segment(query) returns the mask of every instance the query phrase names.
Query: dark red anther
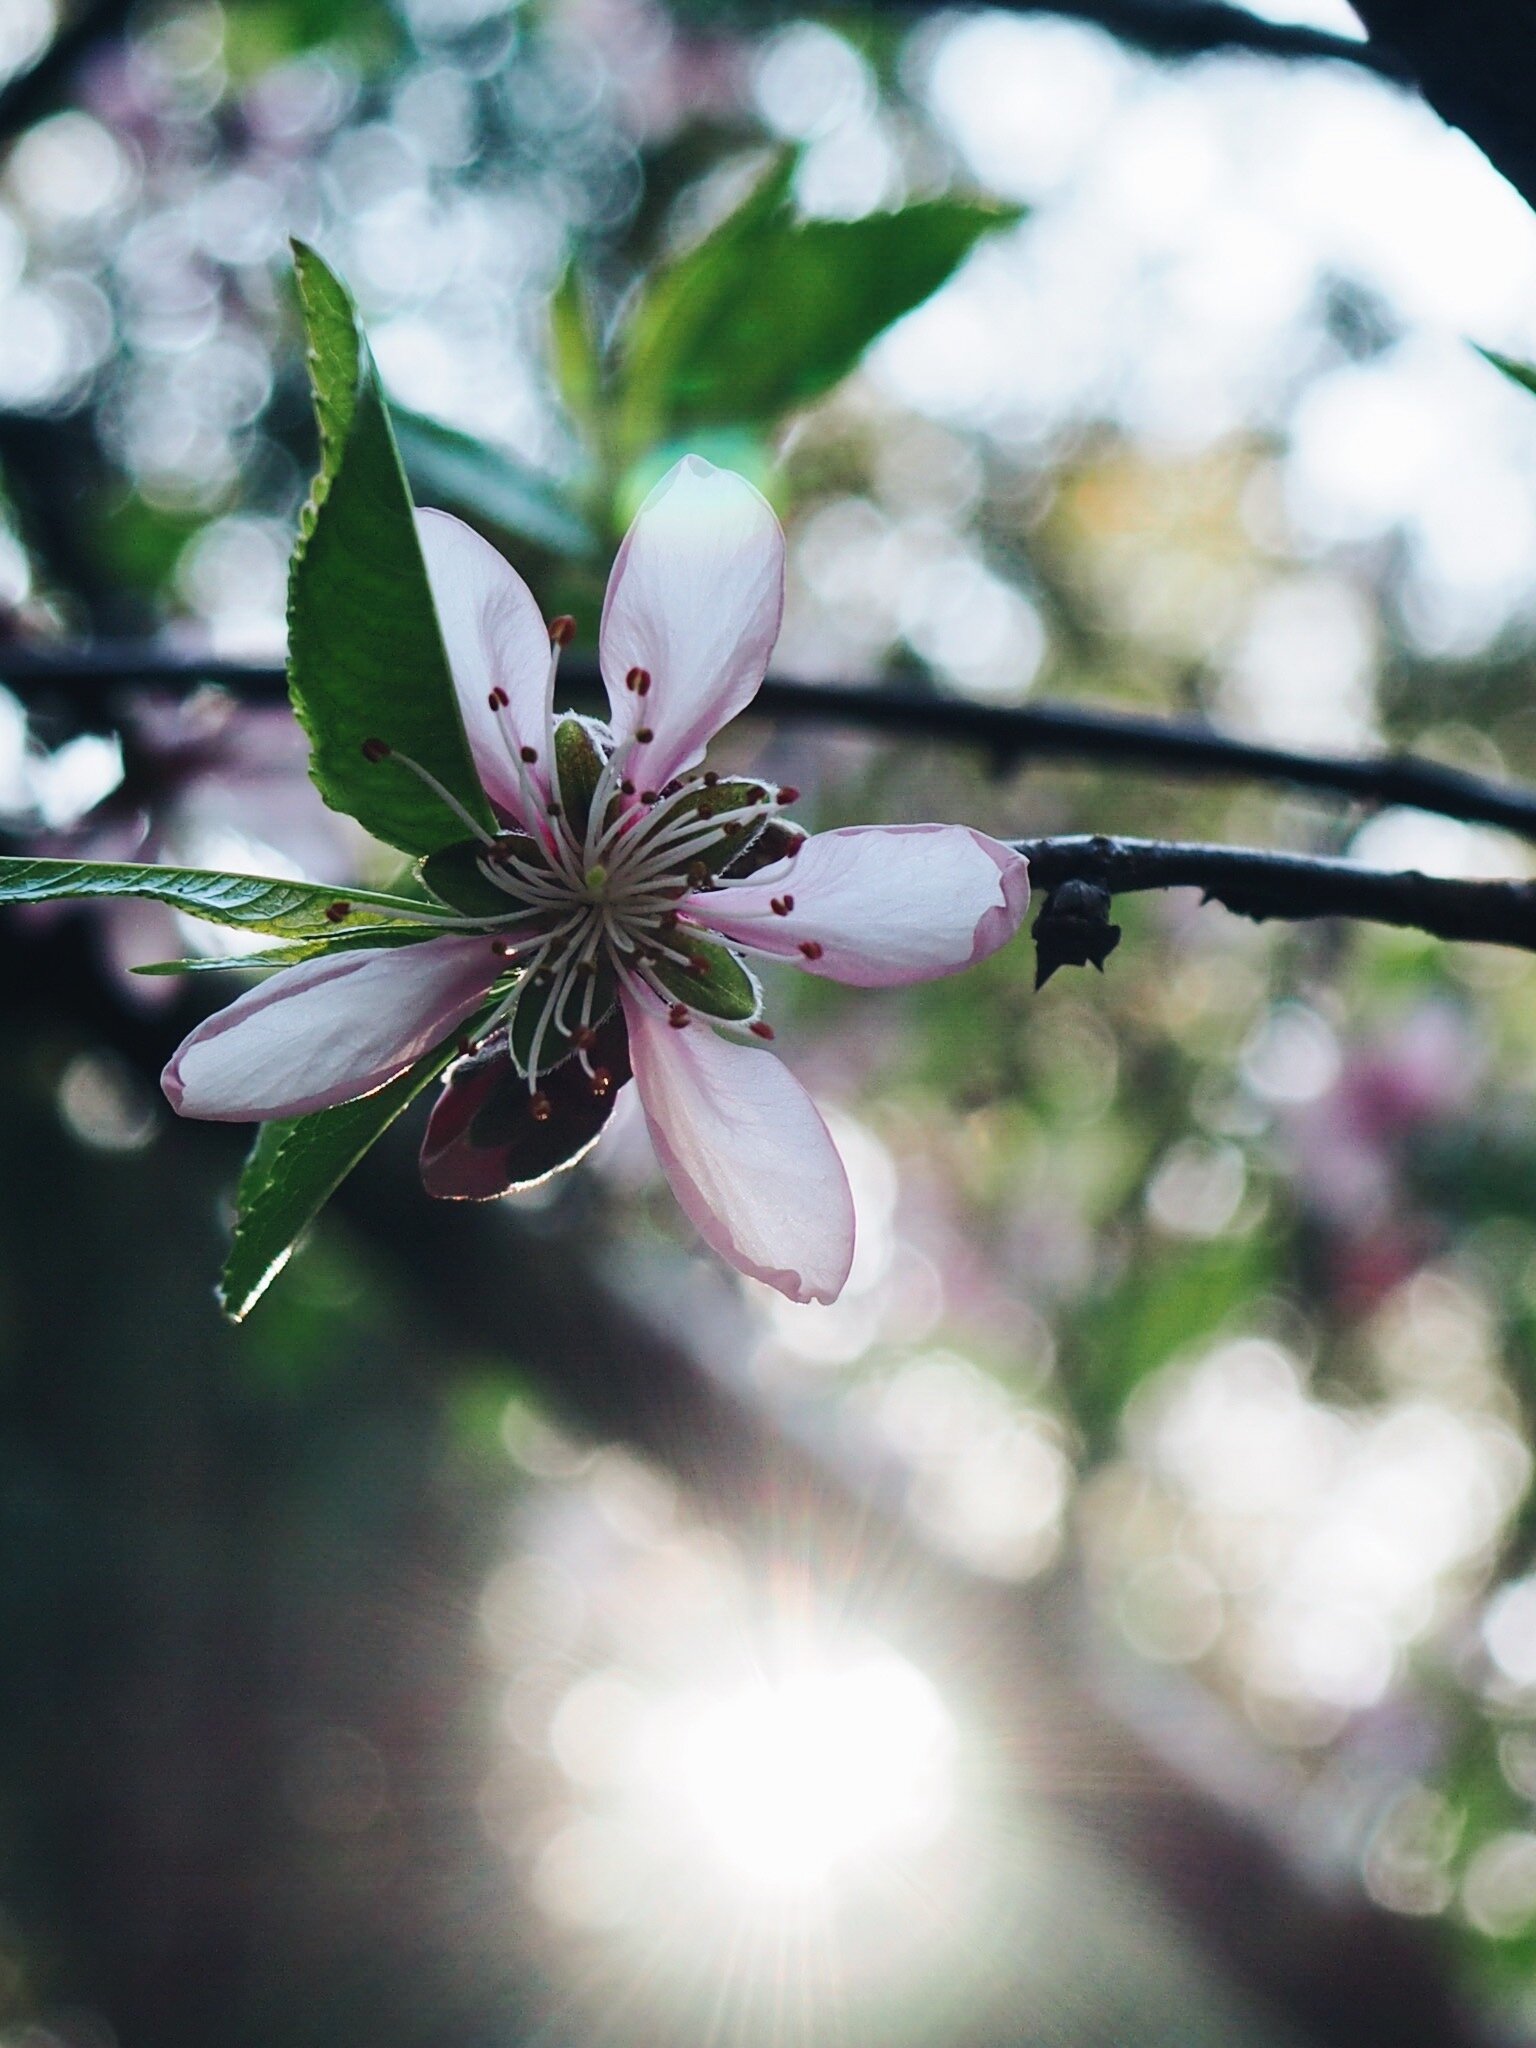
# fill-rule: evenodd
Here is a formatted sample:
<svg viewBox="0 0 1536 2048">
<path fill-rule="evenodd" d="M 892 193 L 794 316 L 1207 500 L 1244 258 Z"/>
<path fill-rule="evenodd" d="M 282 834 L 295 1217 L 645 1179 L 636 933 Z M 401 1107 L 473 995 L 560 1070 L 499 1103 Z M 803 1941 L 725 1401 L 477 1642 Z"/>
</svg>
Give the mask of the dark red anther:
<svg viewBox="0 0 1536 2048">
<path fill-rule="evenodd" d="M 324 915 L 327 921 L 336 924 L 346 921 L 351 913 L 352 907 L 351 903 L 345 900 L 338 900 L 327 905 Z"/>
<path fill-rule="evenodd" d="M 531 1097 L 529 1107 L 530 1114 L 534 1121 L 541 1123 L 548 1121 L 553 1113 L 553 1107 L 548 1096 L 541 1091 Z"/>
<path fill-rule="evenodd" d="M 635 694 L 644 695 L 650 687 L 649 673 L 643 667 L 635 666 L 628 670 L 625 680 L 626 689 Z"/>
<path fill-rule="evenodd" d="M 710 963 L 705 956 L 696 954 L 688 957 L 688 966 L 693 973 L 702 976 L 708 973 Z"/>
<path fill-rule="evenodd" d="M 627 778 L 621 781 L 620 787 L 621 793 L 625 796 L 633 796 L 636 791 L 636 785 Z"/>
<path fill-rule="evenodd" d="M 794 896 L 786 895 L 770 899 L 770 911 L 777 916 L 788 916 L 794 908 Z"/>
<path fill-rule="evenodd" d="M 660 801 L 660 793 L 654 790 L 641 792 L 641 800 L 644 805 L 653 806 Z"/>
<path fill-rule="evenodd" d="M 703 777 L 704 785 L 708 788 L 713 788 L 718 784 L 720 777 L 716 771 L 706 771 Z"/>
<path fill-rule="evenodd" d="M 364 759 L 373 764 L 381 762 L 389 757 L 391 749 L 385 741 L 376 737 L 370 737 L 363 741 L 361 749 Z"/>
<path fill-rule="evenodd" d="M 695 889 L 702 889 L 709 879 L 709 871 L 705 863 L 701 860 L 694 860 L 687 870 L 687 878 Z"/>
<path fill-rule="evenodd" d="M 606 1097 L 612 1090 L 613 1083 L 612 1074 L 605 1068 L 599 1067 L 593 1069 L 589 1077 L 589 1083 L 592 1094 L 599 1099 Z"/>
<path fill-rule="evenodd" d="M 635 729 L 633 737 L 638 744 L 645 745 L 651 743 L 655 737 L 653 729 L 647 726 L 640 726 Z"/>
<path fill-rule="evenodd" d="M 521 760 L 526 764 L 532 765 L 538 761 L 538 751 L 531 745 L 522 745 L 519 750 Z"/>
<path fill-rule="evenodd" d="M 824 947 L 818 942 L 808 940 L 800 942 L 798 951 L 809 961 L 819 960 L 823 955 Z"/>
<path fill-rule="evenodd" d="M 778 801 L 782 804 L 792 804 L 799 799 L 800 792 L 796 787 L 786 786 L 780 788 L 778 792 Z"/>
<path fill-rule="evenodd" d="M 579 1050 L 588 1051 L 597 1041 L 597 1034 L 591 1027 L 581 1026 L 572 1035 L 572 1041 Z"/>
<path fill-rule="evenodd" d="M 562 649 L 570 644 L 576 634 L 576 619 L 570 615 L 559 615 L 550 622 L 549 633 L 552 644 Z"/>
<path fill-rule="evenodd" d="M 546 807 L 546 814 L 551 820 L 559 818 L 562 813 L 562 807 L 556 802 L 549 802 Z"/>
<path fill-rule="evenodd" d="M 489 692 L 489 702 L 492 709 L 497 710 L 508 708 L 510 703 L 510 699 L 506 689 L 498 685 Z"/>
<path fill-rule="evenodd" d="M 691 1020 L 691 1015 L 687 1007 L 681 1003 L 674 1003 L 669 1010 L 669 1024 L 674 1028 L 679 1029 L 686 1028 Z"/>
<path fill-rule="evenodd" d="M 671 797 L 676 795 L 682 786 L 679 779 L 674 778 L 665 785 L 661 792 L 662 797 Z"/>
<path fill-rule="evenodd" d="M 762 1021 L 756 1021 L 749 1024 L 749 1029 L 752 1034 L 765 1041 L 772 1041 L 775 1036 L 773 1027 Z"/>
</svg>

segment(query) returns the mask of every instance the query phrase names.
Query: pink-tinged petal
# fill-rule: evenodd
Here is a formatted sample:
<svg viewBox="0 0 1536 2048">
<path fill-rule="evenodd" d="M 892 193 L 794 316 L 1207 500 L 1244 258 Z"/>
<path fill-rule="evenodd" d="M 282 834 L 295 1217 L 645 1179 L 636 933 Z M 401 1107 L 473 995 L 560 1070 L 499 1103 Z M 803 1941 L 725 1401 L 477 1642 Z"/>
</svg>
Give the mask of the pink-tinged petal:
<svg viewBox="0 0 1536 2048">
<path fill-rule="evenodd" d="M 783 1065 L 768 1052 L 723 1040 L 698 1019 L 682 1030 L 671 1027 L 665 1007 L 628 992 L 623 997 L 635 1078 L 657 1159 L 679 1203 L 708 1245 L 736 1268 L 799 1302 L 835 1300 L 846 1281 L 853 1256 L 855 1224 L 852 1196 L 842 1162 L 816 1104 Z"/>
<path fill-rule="evenodd" d="M 443 1040 L 474 1010 L 505 964 L 484 938 L 452 939 L 337 954 L 282 970 L 197 1027 L 181 1045 L 162 1074 L 162 1086 L 173 1108 L 184 1116 L 236 1122 L 278 1119 L 308 1113 L 368 1094 L 382 1086 Z"/>
<path fill-rule="evenodd" d="M 434 510 L 417 511 L 416 526 L 443 641 L 476 771 L 493 804 L 532 831 L 537 829 L 524 797 L 511 749 L 529 746 L 540 756 L 531 778 L 541 796 L 549 789 L 543 758 L 548 749 L 552 678 L 550 637 L 537 604 L 522 578 L 486 540 L 456 517 Z M 500 712 L 491 707 L 492 692 L 505 692 L 509 702 Z"/>
<path fill-rule="evenodd" d="M 627 773 L 641 788 L 658 788 L 700 758 L 712 736 L 751 701 L 761 683 L 781 623 L 784 591 L 784 537 L 771 507 L 746 480 L 690 454 L 673 468 L 643 503 L 621 547 L 608 585 L 600 634 L 601 663 L 615 733 L 622 738 L 646 728 L 655 738 L 635 746 Z M 626 688 L 626 678 L 633 669 L 645 670 L 652 682 L 643 696 Z"/>
<path fill-rule="evenodd" d="M 847 828 L 813 836 L 792 856 L 756 873 L 748 885 L 688 896 L 678 910 L 731 940 L 856 987 L 889 987 L 933 979 L 964 968 L 990 955 L 1017 933 L 1029 902 L 1028 863 L 1016 851 L 968 827 L 929 825 Z"/>
</svg>

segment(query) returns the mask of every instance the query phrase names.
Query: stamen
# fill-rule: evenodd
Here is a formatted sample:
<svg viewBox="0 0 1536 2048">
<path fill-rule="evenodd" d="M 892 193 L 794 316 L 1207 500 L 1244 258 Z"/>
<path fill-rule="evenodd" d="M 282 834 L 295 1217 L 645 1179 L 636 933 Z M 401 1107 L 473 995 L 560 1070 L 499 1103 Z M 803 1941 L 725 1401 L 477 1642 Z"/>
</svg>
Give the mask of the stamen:
<svg viewBox="0 0 1536 2048">
<path fill-rule="evenodd" d="M 573 615 L 559 615 L 549 624 L 549 637 L 554 646 L 562 649 L 570 645 L 576 634 L 577 623 Z"/>
<path fill-rule="evenodd" d="M 654 730 L 647 726 L 639 726 L 634 730 L 633 738 L 637 744 L 644 745 L 652 743 L 655 737 Z"/>
<path fill-rule="evenodd" d="M 625 680 L 625 688 L 632 693 L 644 696 L 649 691 L 651 679 L 649 673 L 643 667 L 635 666 L 628 670 Z"/>
<path fill-rule="evenodd" d="M 324 914 L 327 921 L 337 925 L 350 917 L 352 909 L 351 903 L 344 900 L 337 900 L 327 906 Z"/>
<path fill-rule="evenodd" d="M 778 800 L 780 804 L 790 805 L 798 801 L 801 793 L 798 788 L 785 786 L 778 789 Z"/>
<path fill-rule="evenodd" d="M 823 957 L 824 948 L 819 942 L 807 940 L 800 942 L 798 950 L 809 961 L 816 961 Z"/>
<path fill-rule="evenodd" d="M 668 1018 L 669 1024 L 676 1029 L 686 1028 L 691 1023 L 691 1014 L 686 1005 L 679 1003 L 675 1003 L 669 1009 Z"/>
<path fill-rule="evenodd" d="M 770 909 L 773 914 L 779 916 L 788 916 L 794 909 L 794 899 L 792 895 L 786 895 L 782 897 L 770 899 Z"/>
<path fill-rule="evenodd" d="M 519 750 L 521 760 L 530 766 L 536 764 L 538 757 L 537 750 L 530 745 L 522 745 Z"/>
<path fill-rule="evenodd" d="M 760 1020 L 749 1023 L 748 1029 L 752 1034 L 765 1041 L 772 1041 L 775 1036 L 774 1028 L 765 1022 Z"/>
<path fill-rule="evenodd" d="M 548 1096 L 541 1091 L 533 1093 L 529 1106 L 529 1112 L 534 1121 L 542 1123 L 549 1121 L 553 1113 L 553 1107 Z"/>
<path fill-rule="evenodd" d="M 369 738 L 362 743 L 363 757 L 374 765 L 391 758 L 417 776 L 464 825 L 471 834 L 484 845 L 494 845 L 493 838 L 448 789 L 430 771 L 410 757 L 377 738 Z"/>
</svg>

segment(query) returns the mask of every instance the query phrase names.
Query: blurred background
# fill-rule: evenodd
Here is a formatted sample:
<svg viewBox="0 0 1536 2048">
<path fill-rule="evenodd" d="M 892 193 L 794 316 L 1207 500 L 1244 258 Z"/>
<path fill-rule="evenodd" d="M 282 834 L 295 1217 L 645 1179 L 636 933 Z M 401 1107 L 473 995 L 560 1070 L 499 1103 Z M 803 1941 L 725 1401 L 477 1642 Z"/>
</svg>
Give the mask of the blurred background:
<svg viewBox="0 0 1536 2048">
<path fill-rule="evenodd" d="M 127 969 L 209 941 L 156 910 L 13 916 L 0 948 L 0 2040 L 6 2048 L 426 2048 L 426 2044 L 1354 2044 L 1536 2041 L 1536 1562 L 1531 1504 L 1536 1313 L 1536 973 L 1529 958 L 1368 928 L 1259 928 L 1180 896 L 1124 903 L 1125 938 L 1103 979 L 1063 972 L 1038 996 L 1024 943 L 953 984 L 872 996 L 790 976 L 771 992 L 785 1053 L 828 1109 L 855 1182 L 862 1236 L 852 1283 L 834 1309 L 795 1309 L 699 1252 L 624 1115 L 585 1165 L 541 1191 L 469 1213 L 425 1200 L 405 1134 L 365 1164 L 246 1326 L 222 1324 L 212 1297 L 243 1133 L 175 1123 L 153 1082 L 160 1060 L 228 980 L 143 981 Z M 1000 209 L 966 261 L 813 405 L 748 402 L 687 438 L 769 489 L 791 535 L 782 673 L 1015 705 L 1044 695 L 1205 716 L 1232 732 L 1349 751 L 1401 745 L 1484 772 L 1536 778 L 1536 409 L 1475 348 L 1536 356 L 1536 218 L 1465 138 L 1347 49 L 1363 32 L 1342 0 L 1264 10 L 1344 41 L 1331 60 L 1229 50 L 1158 59 L 1088 21 L 1027 10 L 723 8 L 646 0 L 0 0 L 0 651 L 151 634 L 190 663 L 177 686 L 0 692 L 0 816 L 8 845 L 348 878 L 388 874 L 388 857 L 317 802 L 286 710 L 201 686 L 198 660 L 282 658 L 285 561 L 314 456 L 286 237 L 313 237 L 351 283 L 369 327 L 419 497 L 471 516 L 589 634 L 613 537 L 673 448 L 603 440 L 550 302 L 605 330 L 781 162 L 801 217 L 850 223 L 948 193 Z M 1474 876 L 1536 874 L 1529 845 L 1444 819 L 1025 762 L 759 720 L 736 753 L 803 790 L 806 822 L 957 818 L 1002 835 L 1097 830 L 1234 839 Z"/>
</svg>

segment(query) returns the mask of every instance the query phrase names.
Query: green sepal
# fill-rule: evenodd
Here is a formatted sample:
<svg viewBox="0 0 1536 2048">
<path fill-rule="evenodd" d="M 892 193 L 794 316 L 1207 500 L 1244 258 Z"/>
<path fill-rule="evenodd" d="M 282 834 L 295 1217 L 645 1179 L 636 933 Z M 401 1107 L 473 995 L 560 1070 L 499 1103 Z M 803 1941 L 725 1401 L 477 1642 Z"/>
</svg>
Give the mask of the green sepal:
<svg viewBox="0 0 1536 2048">
<path fill-rule="evenodd" d="M 296 241 L 294 253 L 322 458 L 301 518 L 289 579 L 289 688 L 295 710 L 312 744 L 311 774 L 327 803 L 357 818 L 373 835 L 412 854 L 426 854 L 463 837 L 464 821 L 398 760 L 366 758 L 364 744 L 377 739 L 426 768 L 475 821 L 490 829 L 494 823 L 472 763 L 414 524 L 412 503 L 379 380 L 349 294 L 315 251 Z"/>
<path fill-rule="evenodd" d="M 507 1038 L 518 1073 L 527 1076 L 535 1037 L 548 993 L 548 987 L 525 987 L 511 1015 Z M 573 1032 L 579 1028 L 585 997 L 584 987 L 580 982 L 565 1008 L 570 1030 L 558 1029 L 552 1024 L 545 1032 L 539 1050 L 539 1074 L 561 1065 L 577 1051 Z M 618 1000 L 616 977 L 606 959 L 598 959 L 591 1013 L 593 1029 L 611 1014 Z"/>
<path fill-rule="evenodd" d="M 237 1218 L 219 1289 L 220 1306 L 233 1321 L 241 1321 L 286 1263 L 303 1232 L 339 1184 L 390 1125 L 457 1055 L 457 1039 L 431 1052 L 395 1080 L 366 1097 L 302 1117 L 262 1124 L 237 1188 Z"/>
<path fill-rule="evenodd" d="M 296 940 L 329 938 L 346 931 L 408 923 L 418 917 L 422 906 L 391 894 L 233 873 L 153 865 L 0 857 L 0 903 L 32 903 L 76 899 L 146 898 L 215 924 Z"/>
<path fill-rule="evenodd" d="M 467 916 L 511 923 L 520 919 L 526 922 L 529 914 L 525 907 L 485 875 L 479 867 L 488 850 L 477 840 L 463 840 L 428 856 L 417 868 L 418 879 L 446 906 Z M 502 835 L 512 846 L 524 835 Z M 539 853 L 530 839 L 527 848 L 537 861 Z"/>
<path fill-rule="evenodd" d="M 724 828 L 722 838 L 681 860 L 679 872 L 686 873 L 696 868 L 706 877 L 718 874 L 743 852 L 768 819 L 770 792 L 762 782 L 733 778 L 708 786 L 699 783 L 685 791 L 667 807 L 659 829 L 671 829 L 693 814 L 702 822 L 760 803 L 763 809 L 757 819 L 744 819 L 736 826 Z"/>
<path fill-rule="evenodd" d="M 749 1022 L 759 1015 L 762 1002 L 761 989 L 755 978 L 734 953 L 716 941 L 704 938 L 692 927 L 681 925 L 666 935 L 666 942 L 673 951 L 689 955 L 689 966 L 664 956 L 651 963 L 651 973 L 681 1002 L 705 1016 L 729 1022 Z"/>
<path fill-rule="evenodd" d="M 557 724 L 554 734 L 554 752 L 560 802 L 572 831 L 579 837 L 586 832 L 592 804 L 605 763 L 590 726 L 586 721 L 574 715 L 567 715 Z"/>
</svg>

